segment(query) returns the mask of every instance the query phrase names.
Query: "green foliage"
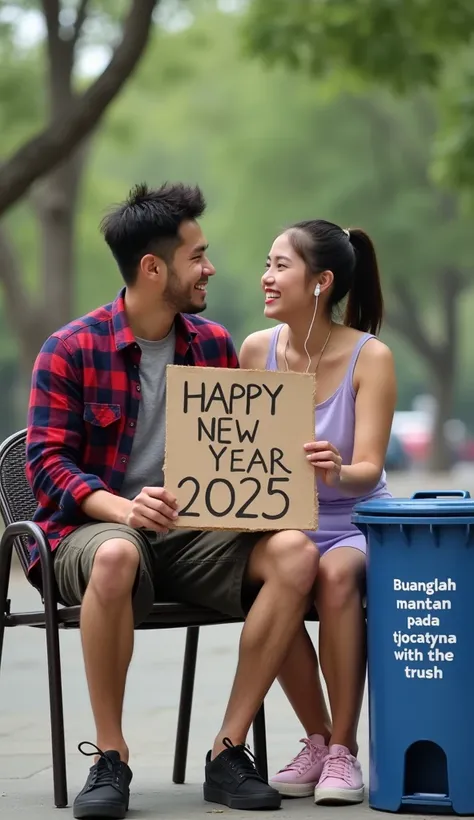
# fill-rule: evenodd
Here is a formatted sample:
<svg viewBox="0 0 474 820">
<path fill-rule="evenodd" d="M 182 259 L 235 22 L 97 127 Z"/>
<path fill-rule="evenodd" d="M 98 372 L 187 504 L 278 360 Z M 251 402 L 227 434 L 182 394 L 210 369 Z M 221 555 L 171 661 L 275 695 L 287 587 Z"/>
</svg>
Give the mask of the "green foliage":
<svg viewBox="0 0 474 820">
<path fill-rule="evenodd" d="M 399 89 L 408 90 L 419 84 L 435 84 L 444 69 L 445 59 L 450 50 L 469 43 L 474 29 L 474 5 L 468 0 L 451 0 L 448 4 L 442 0 L 291 0 L 274 0 L 271 4 L 263 0 L 254 0 L 250 4 L 246 29 L 251 47 L 272 61 L 287 60 L 290 65 L 303 67 L 319 75 L 347 66 L 354 69 L 370 81 L 375 77 Z"/>
<path fill-rule="evenodd" d="M 379 253 L 389 309 L 393 303 L 393 282 L 402 281 L 409 285 L 431 333 L 436 337 L 443 307 L 436 281 L 436 270 L 448 263 L 469 271 L 474 250 L 469 221 L 461 215 L 454 199 L 449 219 L 445 214 L 445 198 L 429 174 L 429 153 L 438 118 L 430 91 L 402 100 L 381 89 L 328 96 L 328 85 L 278 66 L 268 69 L 241 52 L 238 16 L 214 12 L 210 2 L 203 4 L 192 26 L 177 33 L 158 31 L 135 77 L 108 113 L 103 127 L 95 137 L 82 189 L 78 219 L 76 309 L 80 314 L 114 297 L 122 282 L 97 227 L 108 205 L 123 199 L 131 185 L 143 179 L 154 185 L 168 178 L 201 183 L 210 205 L 203 223 L 217 273 L 211 284 L 208 315 L 228 326 L 238 346 L 246 334 L 265 325 L 260 280 L 270 242 L 285 225 L 302 218 L 325 217 L 346 225 L 362 225 L 374 236 Z M 36 287 L 37 230 L 26 202 L 13 211 L 7 224 L 32 287 Z M 426 390 L 426 370 L 410 346 L 387 334 L 396 355 L 400 380 L 400 406 L 406 406 L 414 394 Z M 471 370 L 474 363 L 469 338 L 473 294 L 466 294 L 462 329 L 463 367 Z M 24 80 L 33 100 L 41 77 L 39 52 L 27 55 L 35 69 Z M 0 111 L 6 123 L 13 119 L 2 97 Z M 24 128 L 31 127 L 25 114 Z M 460 386 L 468 391 L 467 379 Z"/>
<path fill-rule="evenodd" d="M 259 282 L 268 248 L 279 229 L 300 218 L 321 215 L 344 224 L 361 224 L 373 234 L 379 248 L 388 294 L 391 282 L 402 280 L 423 297 L 424 311 L 436 337 L 440 305 L 435 272 L 448 263 L 470 270 L 473 246 L 469 221 L 455 212 L 449 219 L 444 212 L 445 198 L 430 179 L 427 157 L 436 121 L 430 96 L 421 93 L 411 100 L 398 99 L 383 91 L 328 99 L 312 81 L 279 68 L 264 70 L 257 62 L 249 62 L 241 52 L 232 15 L 200 15 L 193 27 L 179 34 L 162 35 L 150 49 L 135 80 L 112 111 L 94 158 L 94 178 L 103 173 L 113 176 L 122 196 L 129 182 L 143 178 L 153 182 L 172 177 L 202 182 L 210 203 L 205 223 L 218 273 L 212 285 L 211 311 L 225 318 L 238 339 L 262 323 Z M 129 151 L 122 145 L 114 150 L 106 136 L 122 122 L 130 129 Z"/>
<path fill-rule="evenodd" d="M 251 53 L 260 55 L 272 65 L 281 63 L 304 71 L 320 79 L 329 80 L 338 90 L 342 87 L 352 88 L 361 82 L 385 86 L 408 95 L 417 89 L 430 87 L 436 90 L 437 110 L 440 124 L 438 136 L 432 150 L 435 179 L 470 194 L 474 186 L 474 109 L 473 85 L 474 61 L 472 49 L 474 30 L 474 4 L 469 0 L 325 0 L 272 0 L 251 0 L 244 28 L 246 43 Z"/>
</svg>

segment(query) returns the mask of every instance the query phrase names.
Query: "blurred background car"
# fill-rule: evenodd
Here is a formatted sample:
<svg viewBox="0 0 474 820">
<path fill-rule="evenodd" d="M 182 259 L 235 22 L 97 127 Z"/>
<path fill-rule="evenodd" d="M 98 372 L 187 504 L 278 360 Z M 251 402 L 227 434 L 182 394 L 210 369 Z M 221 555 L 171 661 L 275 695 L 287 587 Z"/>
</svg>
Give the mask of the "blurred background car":
<svg viewBox="0 0 474 820">
<path fill-rule="evenodd" d="M 385 466 L 386 472 L 403 471 L 410 469 L 411 464 L 411 460 L 409 455 L 403 444 L 401 439 L 393 430 L 390 437 L 386 455 Z"/>
</svg>

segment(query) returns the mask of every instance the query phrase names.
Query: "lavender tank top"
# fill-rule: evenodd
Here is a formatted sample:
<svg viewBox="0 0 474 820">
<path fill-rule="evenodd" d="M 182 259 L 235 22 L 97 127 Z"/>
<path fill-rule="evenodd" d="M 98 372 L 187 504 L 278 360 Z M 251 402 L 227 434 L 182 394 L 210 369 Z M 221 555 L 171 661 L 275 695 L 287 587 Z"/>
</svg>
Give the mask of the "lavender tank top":
<svg viewBox="0 0 474 820">
<path fill-rule="evenodd" d="M 339 450 L 344 464 L 351 464 L 353 455 L 355 424 L 355 393 L 353 385 L 354 370 L 362 347 L 369 339 L 374 338 L 371 334 L 364 334 L 355 345 L 346 373 L 340 385 L 330 397 L 316 406 L 315 413 L 315 423 L 316 439 L 330 442 Z M 384 470 L 376 487 L 368 495 L 353 497 L 341 494 L 337 489 L 329 487 L 318 479 L 317 486 L 320 503 L 348 507 L 353 507 L 355 503 L 371 498 L 389 495 L 386 483 L 386 474 Z M 279 325 L 273 329 L 266 366 L 266 370 L 277 370 L 276 351 L 278 339 L 283 325 Z"/>
</svg>

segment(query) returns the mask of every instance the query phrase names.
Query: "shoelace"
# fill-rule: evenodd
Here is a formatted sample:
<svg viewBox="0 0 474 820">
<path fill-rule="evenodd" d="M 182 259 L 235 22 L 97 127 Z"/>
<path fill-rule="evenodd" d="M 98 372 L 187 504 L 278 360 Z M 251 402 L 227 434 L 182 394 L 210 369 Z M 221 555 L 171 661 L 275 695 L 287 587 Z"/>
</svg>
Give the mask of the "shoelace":
<svg viewBox="0 0 474 820">
<path fill-rule="evenodd" d="M 119 761 L 111 759 L 105 751 L 105 753 L 94 744 L 85 740 L 78 745 L 78 749 L 84 756 L 92 756 L 99 755 L 99 759 L 93 771 L 91 781 L 91 785 L 96 786 L 101 786 L 110 785 L 114 787 L 118 787 L 120 782 L 119 771 Z M 84 746 L 89 746 L 93 748 L 93 751 L 88 752 L 83 749 Z"/>
<path fill-rule="evenodd" d="M 309 738 L 303 738 L 299 741 L 304 744 L 303 748 L 287 766 L 280 770 L 282 772 L 292 770 L 296 770 L 298 774 L 302 774 L 313 765 L 317 763 L 320 756 L 317 747 L 313 744 Z"/>
<path fill-rule="evenodd" d="M 247 779 L 251 778 L 260 780 L 262 779 L 257 770 L 255 761 L 255 757 L 248 747 L 244 744 L 234 745 L 230 739 L 226 737 L 222 741 L 227 750 L 227 758 L 231 766 L 241 779 Z"/>
<path fill-rule="evenodd" d="M 349 786 L 351 782 L 352 756 L 341 752 L 333 755 L 328 755 L 325 760 L 323 772 L 321 778 L 320 783 L 326 778 L 335 778 L 344 780 Z"/>
</svg>

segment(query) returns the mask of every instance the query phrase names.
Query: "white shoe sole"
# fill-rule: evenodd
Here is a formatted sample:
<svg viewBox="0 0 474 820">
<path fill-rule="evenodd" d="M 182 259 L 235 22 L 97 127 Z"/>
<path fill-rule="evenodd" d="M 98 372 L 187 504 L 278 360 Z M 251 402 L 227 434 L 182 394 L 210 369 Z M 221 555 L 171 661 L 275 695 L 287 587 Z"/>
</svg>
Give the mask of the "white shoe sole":
<svg viewBox="0 0 474 820">
<path fill-rule="evenodd" d="M 337 789 L 323 788 L 319 789 L 316 786 L 314 793 L 314 802 L 318 805 L 345 805 L 361 803 L 364 799 L 364 787 L 357 789 Z"/>
<path fill-rule="evenodd" d="M 301 798 L 313 796 L 315 789 L 315 783 L 299 784 L 292 784 L 281 782 L 274 780 L 270 780 L 268 784 L 278 791 L 282 796 L 287 797 Z"/>
</svg>

